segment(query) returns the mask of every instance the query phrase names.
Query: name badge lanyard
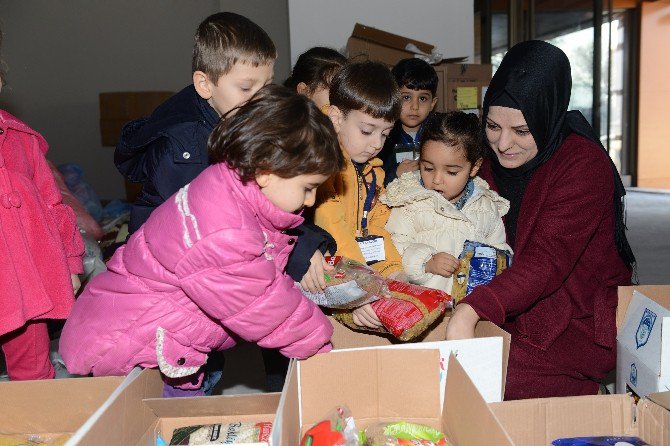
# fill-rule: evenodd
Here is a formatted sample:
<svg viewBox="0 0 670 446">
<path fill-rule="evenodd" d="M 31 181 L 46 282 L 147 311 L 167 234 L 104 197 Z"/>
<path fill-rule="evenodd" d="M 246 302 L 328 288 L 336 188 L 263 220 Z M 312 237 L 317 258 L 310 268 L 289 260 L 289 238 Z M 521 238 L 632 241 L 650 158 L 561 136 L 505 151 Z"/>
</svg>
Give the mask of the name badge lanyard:
<svg viewBox="0 0 670 446">
<path fill-rule="evenodd" d="M 368 235 L 367 224 L 367 216 L 371 209 L 374 197 L 376 190 L 376 175 L 373 168 L 371 171 L 372 179 L 369 186 L 363 174 L 362 170 L 358 165 L 354 164 L 358 173 L 361 177 L 366 188 L 366 198 L 364 203 L 363 214 L 361 221 L 362 234 L 364 237 Z"/>
</svg>

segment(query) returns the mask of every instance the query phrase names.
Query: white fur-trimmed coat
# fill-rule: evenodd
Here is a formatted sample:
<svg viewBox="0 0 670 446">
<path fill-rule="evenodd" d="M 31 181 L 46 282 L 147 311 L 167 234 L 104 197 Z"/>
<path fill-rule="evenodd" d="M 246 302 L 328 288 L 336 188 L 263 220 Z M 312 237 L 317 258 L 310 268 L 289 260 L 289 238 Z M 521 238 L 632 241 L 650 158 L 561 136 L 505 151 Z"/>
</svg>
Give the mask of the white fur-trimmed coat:
<svg viewBox="0 0 670 446">
<path fill-rule="evenodd" d="M 433 255 L 439 252 L 445 252 L 458 257 L 466 240 L 481 242 L 502 249 L 511 250 L 506 241 L 505 229 L 502 218 L 509 211 L 509 202 L 490 189 L 488 183 L 479 177 L 474 178 L 475 190 L 461 210 L 457 209 L 451 202 L 435 191 L 427 189 L 421 185 L 419 171 L 404 174 L 389 185 L 385 194 L 381 197 L 381 201 L 393 209 L 385 227 L 402 257 L 403 266 L 410 282 L 451 293 L 452 279 L 425 272 L 425 265 Z"/>
</svg>

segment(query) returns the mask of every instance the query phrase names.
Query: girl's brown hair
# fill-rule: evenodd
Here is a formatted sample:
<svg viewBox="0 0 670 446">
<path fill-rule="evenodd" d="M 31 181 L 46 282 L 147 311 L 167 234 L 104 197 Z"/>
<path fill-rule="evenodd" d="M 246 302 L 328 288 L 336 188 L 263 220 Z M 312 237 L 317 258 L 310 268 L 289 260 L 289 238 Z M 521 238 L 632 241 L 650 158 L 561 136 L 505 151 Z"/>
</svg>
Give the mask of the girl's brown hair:
<svg viewBox="0 0 670 446">
<path fill-rule="evenodd" d="M 427 141 L 436 141 L 441 142 L 449 146 L 462 147 L 465 152 L 466 158 L 471 164 L 474 164 L 485 156 L 486 149 L 482 139 L 482 133 L 479 119 L 476 115 L 457 111 L 443 113 L 435 112 L 429 118 L 421 134 L 420 143 L 422 148 Z"/>
<path fill-rule="evenodd" d="M 231 168 L 237 171 L 243 182 L 253 181 L 258 173 L 271 173 L 283 178 L 289 178 L 306 174 L 323 174 L 329 176 L 342 169 L 344 165 L 344 159 L 338 144 L 336 132 L 330 119 L 318 109 L 312 101 L 283 86 L 267 85 L 259 90 L 249 101 L 225 115 L 210 136 L 208 144 L 211 163 L 224 162 Z"/>
</svg>

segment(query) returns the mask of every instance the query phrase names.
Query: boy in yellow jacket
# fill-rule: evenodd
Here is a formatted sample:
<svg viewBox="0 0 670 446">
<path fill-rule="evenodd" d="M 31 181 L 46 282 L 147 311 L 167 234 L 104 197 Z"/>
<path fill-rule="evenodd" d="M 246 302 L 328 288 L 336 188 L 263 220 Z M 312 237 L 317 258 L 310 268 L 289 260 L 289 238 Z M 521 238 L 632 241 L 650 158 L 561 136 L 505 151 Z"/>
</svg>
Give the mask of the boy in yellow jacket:
<svg viewBox="0 0 670 446">
<path fill-rule="evenodd" d="M 319 187 L 314 214 L 315 223 L 330 233 L 337 242 L 337 255 L 345 256 L 369 265 L 384 276 L 396 276 L 402 272 L 402 259 L 393 244 L 390 235 L 384 228 L 390 214 L 389 208 L 377 199 L 383 193 L 384 173 L 381 160 L 376 158 L 395 122 L 399 117 L 401 105 L 398 87 L 389 69 L 380 63 L 366 61 L 347 65 L 340 70 L 332 80 L 329 97 L 330 105 L 327 112 L 333 123 L 345 158 L 346 168 L 337 173 Z M 366 305 L 353 311 L 354 321 L 359 325 L 377 327 L 381 325 L 371 306 Z"/>
</svg>

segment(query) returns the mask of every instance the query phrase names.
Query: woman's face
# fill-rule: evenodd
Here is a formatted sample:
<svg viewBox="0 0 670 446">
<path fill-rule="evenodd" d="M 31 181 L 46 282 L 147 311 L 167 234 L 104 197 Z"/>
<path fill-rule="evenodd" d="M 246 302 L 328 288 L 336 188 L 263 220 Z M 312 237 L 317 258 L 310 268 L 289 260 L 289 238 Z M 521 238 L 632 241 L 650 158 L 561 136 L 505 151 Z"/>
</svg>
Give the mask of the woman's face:
<svg viewBox="0 0 670 446">
<path fill-rule="evenodd" d="M 537 145 L 520 110 L 516 109 L 498 106 L 490 106 L 486 122 L 486 134 L 489 144 L 496 154 L 501 165 L 506 168 L 514 168 L 519 167 L 525 164 L 536 156 L 538 152 Z"/>
</svg>

